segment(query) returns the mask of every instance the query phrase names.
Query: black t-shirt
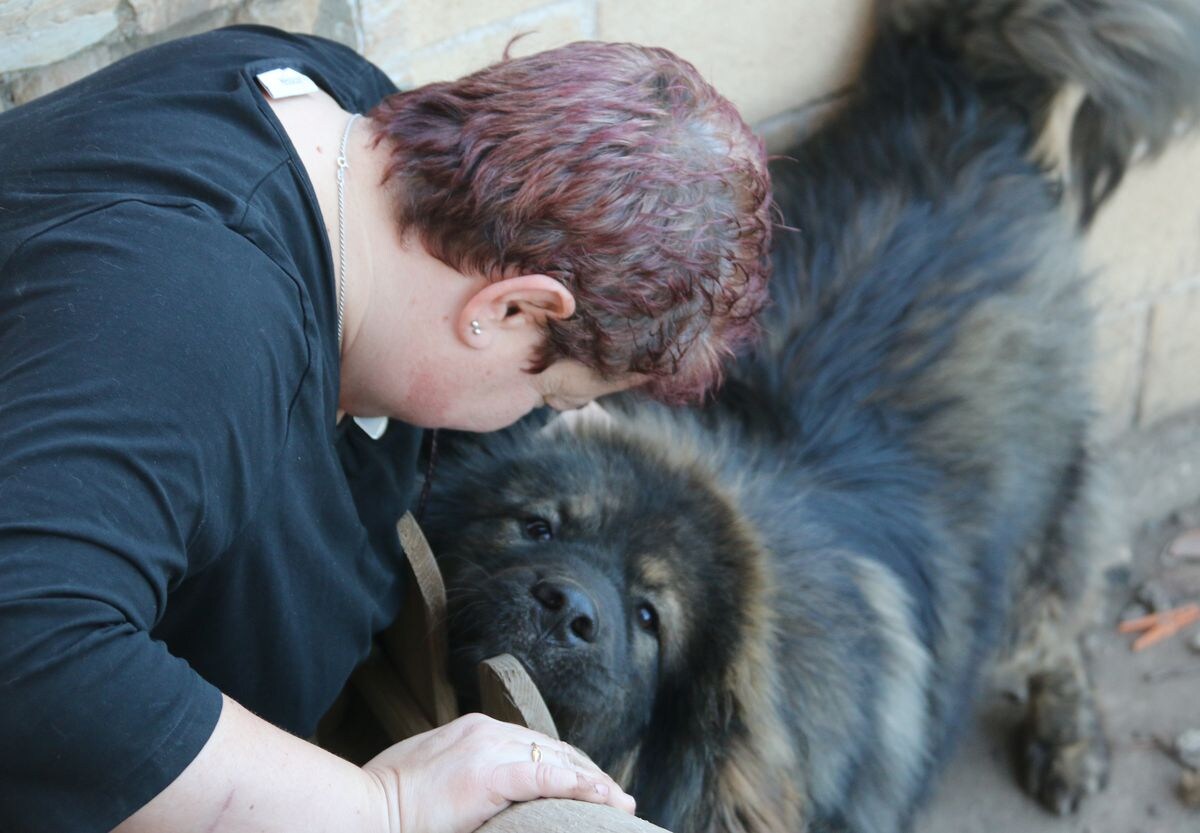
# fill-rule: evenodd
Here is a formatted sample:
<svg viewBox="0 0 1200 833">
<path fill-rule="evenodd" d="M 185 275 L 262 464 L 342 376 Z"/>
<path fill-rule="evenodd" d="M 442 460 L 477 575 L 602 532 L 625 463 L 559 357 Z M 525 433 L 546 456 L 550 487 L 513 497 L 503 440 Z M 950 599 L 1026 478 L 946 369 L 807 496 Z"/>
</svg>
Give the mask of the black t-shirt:
<svg viewBox="0 0 1200 833">
<path fill-rule="evenodd" d="M 206 743 L 220 711 L 219 689 L 282 728 L 308 735 L 378 631 L 398 613 L 403 571 L 393 528 L 413 492 L 419 431 L 396 423 L 376 442 L 348 420 L 335 429 L 338 373 L 334 280 L 329 246 L 316 199 L 297 155 L 256 84 L 255 74 L 287 65 L 309 76 L 348 111 L 364 111 L 395 89 L 379 70 L 340 44 L 256 27 L 237 27 L 180 40 L 137 54 L 56 93 L 0 116 L 0 831 L 107 831 L 169 784 Z"/>
</svg>

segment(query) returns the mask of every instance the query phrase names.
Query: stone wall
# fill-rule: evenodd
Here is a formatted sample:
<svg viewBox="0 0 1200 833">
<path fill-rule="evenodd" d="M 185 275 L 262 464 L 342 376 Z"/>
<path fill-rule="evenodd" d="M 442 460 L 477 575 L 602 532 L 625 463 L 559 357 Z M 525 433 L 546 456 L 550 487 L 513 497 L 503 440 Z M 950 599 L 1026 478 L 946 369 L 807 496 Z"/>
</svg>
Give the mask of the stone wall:
<svg viewBox="0 0 1200 833">
<path fill-rule="evenodd" d="M 16 106 L 82 77 L 141 48 L 174 38 L 234 23 L 262 23 L 301 31 L 316 32 L 354 46 L 359 43 L 358 0 L 0 0 L 0 109 Z"/>
<path fill-rule="evenodd" d="M 0 0 L 0 109 L 18 105 L 147 45 L 232 22 L 256 22 L 325 35 L 360 49 L 402 86 L 452 78 L 496 60 L 514 35 L 525 34 L 512 47 L 516 56 L 579 39 L 627 40 L 668 47 L 694 62 L 778 148 L 803 122 L 808 109 L 800 106 L 836 89 L 850 79 L 867 24 L 868 0 L 681 0 L 677 3 L 651 3 L 641 0 L 199 0 Z M 1135 171 L 1095 223 L 1088 256 L 1097 273 L 1094 295 L 1100 321 L 1096 383 L 1105 437 L 1111 439 L 1200 409 L 1200 138 L 1180 142 L 1163 158 Z"/>
</svg>

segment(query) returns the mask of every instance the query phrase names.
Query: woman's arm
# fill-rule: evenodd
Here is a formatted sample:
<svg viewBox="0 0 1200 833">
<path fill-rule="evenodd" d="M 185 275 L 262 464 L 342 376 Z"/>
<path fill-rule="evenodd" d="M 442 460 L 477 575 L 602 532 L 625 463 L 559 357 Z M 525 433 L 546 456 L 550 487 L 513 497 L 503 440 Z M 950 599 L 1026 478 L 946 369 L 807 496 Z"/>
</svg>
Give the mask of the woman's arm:
<svg viewBox="0 0 1200 833">
<path fill-rule="evenodd" d="M 284 832 L 329 833 L 468 833 L 513 802 L 543 797 L 571 798 L 633 810 L 633 800 L 579 752 L 562 743 L 522 728 L 473 714 L 389 748 L 361 769 L 273 726 L 226 697 L 214 733 L 199 754 L 170 785 L 115 829 L 114 833 L 190 833 Z M 539 761 L 533 758 L 531 743 L 539 744 Z"/>
<path fill-rule="evenodd" d="M 344 831 L 348 833 L 386 833 L 390 830 L 387 803 L 382 785 L 359 768 L 260 719 L 230 699 L 224 696 L 221 715 L 211 736 L 198 755 L 171 784 L 116 828 L 116 833 L 160 833 L 166 829 L 175 833 L 233 831 Z"/>
</svg>

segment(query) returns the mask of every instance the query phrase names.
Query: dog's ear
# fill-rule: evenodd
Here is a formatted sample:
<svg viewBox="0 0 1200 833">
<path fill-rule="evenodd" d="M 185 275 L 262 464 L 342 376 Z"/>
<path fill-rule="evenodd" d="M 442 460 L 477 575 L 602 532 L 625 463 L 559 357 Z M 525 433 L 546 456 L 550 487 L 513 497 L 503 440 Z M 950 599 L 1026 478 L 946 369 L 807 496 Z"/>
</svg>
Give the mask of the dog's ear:
<svg viewBox="0 0 1200 833">
<path fill-rule="evenodd" d="M 764 570 L 765 555 L 754 541 L 745 541 L 739 553 L 733 615 L 714 615 L 710 620 L 721 623 L 694 638 L 690 655 L 675 679 L 665 679 L 632 772 L 630 791 L 639 802 L 639 815 L 671 830 L 732 833 L 770 833 L 802 830 L 807 796 L 803 788 L 805 764 L 783 717 L 781 684 L 775 659 L 777 648 L 775 616 L 768 595 L 771 587 Z"/>
</svg>

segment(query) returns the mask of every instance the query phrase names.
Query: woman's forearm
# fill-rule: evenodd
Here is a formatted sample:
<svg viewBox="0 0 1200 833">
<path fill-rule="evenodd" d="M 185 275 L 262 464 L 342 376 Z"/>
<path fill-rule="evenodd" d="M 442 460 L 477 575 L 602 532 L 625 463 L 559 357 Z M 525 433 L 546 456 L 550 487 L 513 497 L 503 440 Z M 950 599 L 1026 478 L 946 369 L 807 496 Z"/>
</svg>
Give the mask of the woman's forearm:
<svg viewBox="0 0 1200 833">
<path fill-rule="evenodd" d="M 197 757 L 170 785 L 115 829 L 117 833 L 188 833 L 195 830 L 210 833 L 272 832 L 395 833 L 395 804 L 384 784 L 367 772 L 260 719 L 229 698 L 223 697 L 222 713 L 212 735 Z"/>
</svg>

